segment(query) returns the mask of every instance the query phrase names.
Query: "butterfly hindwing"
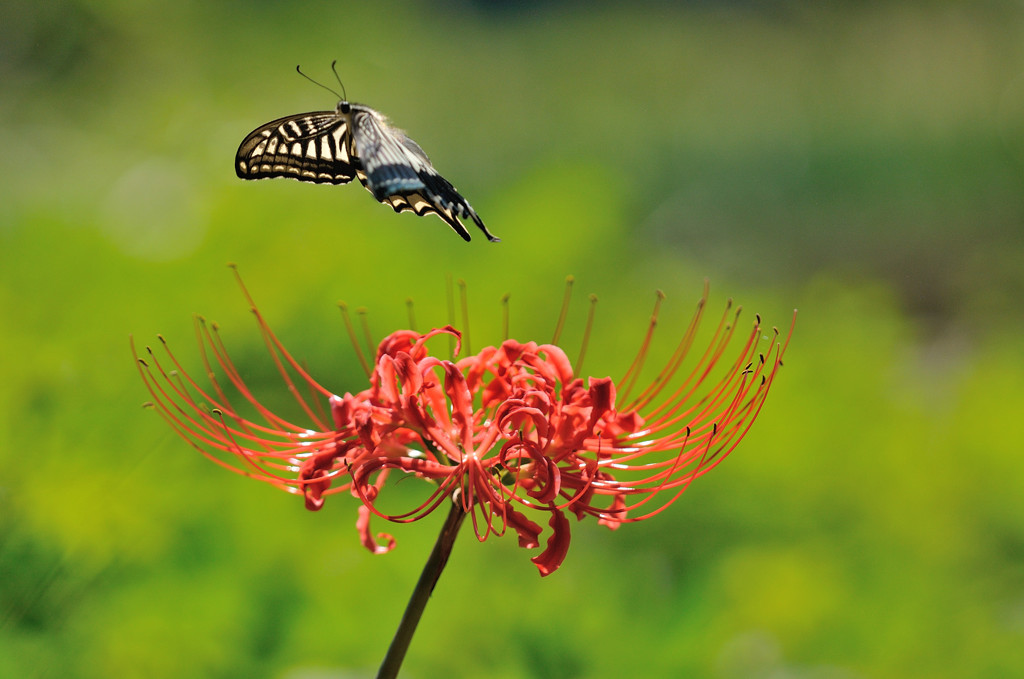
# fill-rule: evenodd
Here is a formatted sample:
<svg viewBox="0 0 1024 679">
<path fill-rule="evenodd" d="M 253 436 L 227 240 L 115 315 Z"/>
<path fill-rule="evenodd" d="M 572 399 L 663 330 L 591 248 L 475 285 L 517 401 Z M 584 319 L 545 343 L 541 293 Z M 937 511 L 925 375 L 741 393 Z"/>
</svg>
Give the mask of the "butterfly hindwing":
<svg viewBox="0 0 1024 679">
<path fill-rule="evenodd" d="M 356 160 L 351 157 L 351 140 L 347 120 L 335 112 L 314 112 L 285 117 L 266 124 L 250 133 L 242 142 L 236 155 L 236 174 L 243 179 L 257 179 L 275 177 L 289 177 L 313 183 L 345 184 L 351 181 L 357 170 Z"/>
<path fill-rule="evenodd" d="M 438 173 L 421 147 L 403 132 L 390 126 L 381 115 L 366 107 L 354 107 L 353 122 L 354 147 L 362 162 L 365 178 L 359 178 L 379 201 L 391 205 L 396 212 L 411 210 L 417 215 L 436 214 L 465 240 L 470 241 L 470 235 L 458 218 L 471 218 L 491 241 L 500 240 L 487 230 L 482 221 L 470 205 L 452 185 Z"/>
</svg>

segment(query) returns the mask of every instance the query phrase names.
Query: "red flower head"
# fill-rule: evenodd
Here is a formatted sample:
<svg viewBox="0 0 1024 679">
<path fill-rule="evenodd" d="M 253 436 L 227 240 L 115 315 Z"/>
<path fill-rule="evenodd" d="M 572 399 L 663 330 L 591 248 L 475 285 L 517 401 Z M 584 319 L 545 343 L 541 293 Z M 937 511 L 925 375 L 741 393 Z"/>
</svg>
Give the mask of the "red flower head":
<svg viewBox="0 0 1024 679">
<path fill-rule="evenodd" d="M 670 360 L 650 384 L 632 396 L 654 331 L 658 305 L 638 354 L 623 379 L 580 378 L 564 351 L 556 345 L 509 340 L 455 361 L 431 352 L 434 337 L 449 336 L 460 353 L 461 333 L 449 325 L 423 334 L 406 329 L 394 332 L 379 343 L 367 390 L 336 396 L 310 377 L 283 347 L 253 306 L 265 342 L 288 389 L 311 421 L 310 427 L 289 423 L 263 407 L 247 388 L 216 333 L 200 319 L 197 323 L 206 371 L 213 385 L 206 390 L 190 377 L 163 344 L 174 370 L 168 370 L 150 349 L 151 361 L 139 360 L 140 371 L 157 409 L 176 431 L 207 457 L 232 470 L 304 496 L 308 509 L 319 510 L 330 493 L 349 492 L 361 501 L 357 526 L 364 545 L 378 554 L 393 549 L 394 539 L 385 533 L 374 537 L 369 526 L 372 514 L 394 522 L 418 521 L 450 498 L 469 514 L 478 540 L 513 529 L 522 547 L 537 548 L 543 528 L 529 516 L 547 515 L 550 529 L 546 548 L 532 559 L 543 576 L 555 571 L 566 556 L 570 536 L 569 511 L 579 519 L 591 514 L 610 529 L 655 515 L 678 498 L 694 479 L 708 472 L 736 447 L 761 409 L 787 346 L 774 331 L 759 352 L 763 334 L 759 316 L 735 357 L 711 380 L 734 336 L 738 312 L 726 308 L 711 343 L 685 376 L 678 375 L 690 351 L 705 305 L 707 290 L 691 323 Z M 393 469 L 431 482 L 429 496 L 407 512 L 385 514 L 376 503 Z M 239 415 L 215 377 L 214 362 L 262 422 Z M 322 414 L 321 397 L 329 403 L 330 421 Z M 304 398 L 297 382 L 309 388 L 314 398 Z"/>
</svg>

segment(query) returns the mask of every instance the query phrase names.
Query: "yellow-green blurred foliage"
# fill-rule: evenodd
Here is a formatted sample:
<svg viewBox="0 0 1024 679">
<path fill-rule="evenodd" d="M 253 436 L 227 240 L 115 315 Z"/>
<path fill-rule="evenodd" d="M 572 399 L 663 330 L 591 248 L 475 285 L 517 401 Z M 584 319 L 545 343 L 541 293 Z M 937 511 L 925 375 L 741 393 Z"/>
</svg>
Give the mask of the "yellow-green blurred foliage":
<svg viewBox="0 0 1024 679">
<path fill-rule="evenodd" d="M 300 500 L 217 468 L 197 455 L 148 410 L 127 341 L 149 344 L 162 332 L 188 367 L 202 373 L 191 324 L 193 312 L 217 321 L 244 375 L 271 404 L 286 404 L 246 306 L 225 264 L 236 261 L 269 323 L 325 386 L 342 393 L 365 384 L 334 305 L 366 306 L 376 338 L 404 323 L 409 296 L 421 327 L 446 322 L 445 275 L 467 280 L 474 346 L 500 338 L 501 295 L 510 291 L 513 336 L 548 340 L 568 273 L 578 280 L 566 344 L 579 343 L 589 291 L 601 298 L 587 365 L 594 373 L 620 375 L 642 338 L 657 287 L 667 292 L 655 353 L 663 357 L 685 326 L 706 276 L 715 313 L 729 296 L 784 328 L 794 306 L 801 312 L 787 361 L 761 417 L 735 454 L 661 516 L 611 533 L 592 522 L 577 524 L 563 569 L 543 581 L 512 538 L 479 544 L 463 534 L 412 646 L 403 676 L 565 679 L 637 676 L 875 678 L 1024 676 L 1024 239 L 1024 9 L 1017 3 L 561 2 L 132 2 L 7 0 L 0 16 L 0 677 L 226 677 L 301 679 L 373 676 L 438 528 L 438 518 L 394 530 L 399 547 L 387 556 L 372 556 L 357 543 L 354 499 L 332 496 L 322 513 L 306 513 Z M 294 74 L 295 63 L 330 85 L 335 58 L 351 99 L 379 108 L 419 142 L 504 242 L 462 242 L 437 219 L 393 214 L 360 188 L 238 181 L 231 168 L 236 145 L 250 129 L 277 116 L 334 107 L 332 97 Z"/>
</svg>

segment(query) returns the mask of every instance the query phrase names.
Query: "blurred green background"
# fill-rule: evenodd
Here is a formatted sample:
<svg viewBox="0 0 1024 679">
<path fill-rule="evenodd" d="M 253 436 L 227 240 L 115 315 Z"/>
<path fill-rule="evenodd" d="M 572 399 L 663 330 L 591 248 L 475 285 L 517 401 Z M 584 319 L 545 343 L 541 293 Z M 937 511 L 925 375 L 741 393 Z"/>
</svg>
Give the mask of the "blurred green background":
<svg viewBox="0 0 1024 679">
<path fill-rule="evenodd" d="M 601 298 L 587 372 L 619 375 L 640 342 L 657 288 L 668 293 L 655 352 L 664 357 L 685 326 L 706 276 L 716 312 L 729 296 L 782 327 L 797 306 L 801 317 L 784 367 L 759 421 L 734 455 L 658 518 L 610 533 L 593 522 L 573 523 L 573 545 L 561 570 L 543 581 L 511 536 L 482 544 L 462 535 L 406 661 L 403 677 L 589 678 L 648 677 L 1024 677 L 1024 8 L 1019 2 L 595 2 L 99 2 L 5 0 L 0 24 L 0 677 L 261 677 L 309 679 L 374 676 L 442 517 L 395 529 L 398 548 L 374 557 L 357 543 L 354 499 L 336 495 L 320 513 L 306 513 L 300 500 L 216 468 L 189 449 L 150 411 L 128 348 L 130 332 L 144 345 L 163 332 L 184 362 L 201 374 L 191 314 L 217 319 L 242 371 L 271 404 L 285 403 L 246 305 L 224 264 L 236 262 L 270 324 L 322 383 L 339 393 L 364 387 L 334 302 L 366 307 L 377 338 L 403 324 L 410 295 L 421 326 L 445 323 L 445 274 L 468 281 L 474 346 L 499 339 L 501 294 L 510 291 L 513 336 L 548 340 L 568 273 L 578 280 L 567 344 L 575 347 L 585 316 L 585 293 Z M 461 242 L 439 219 L 394 214 L 359 188 L 239 181 L 231 169 L 236 145 L 251 128 L 281 115 L 334 108 L 333 97 L 294 74 L 295 63 L 329 85 L 335 58 L 351 99 L 382 110 L 421 144 L 504 242 Z"/>
</svg>

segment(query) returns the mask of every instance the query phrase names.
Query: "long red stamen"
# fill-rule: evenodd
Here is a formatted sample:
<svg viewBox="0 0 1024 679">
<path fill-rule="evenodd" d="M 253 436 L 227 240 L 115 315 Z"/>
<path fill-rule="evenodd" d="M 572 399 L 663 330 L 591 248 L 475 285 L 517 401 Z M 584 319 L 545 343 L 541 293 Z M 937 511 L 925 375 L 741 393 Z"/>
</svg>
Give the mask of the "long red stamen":
<svg viewBox="0 0 1024 679">
<path fill-rule="evenodd" d="M 661 304 L 665 297 L 664 293 L 659 290 L 656 294 L 656 301 L 643 342 L 633 361 L 620 381 L 623 386 L 620 396 L 622 400 L 626 400 L 643 367 L 657 324 Z"/>
</svg>

